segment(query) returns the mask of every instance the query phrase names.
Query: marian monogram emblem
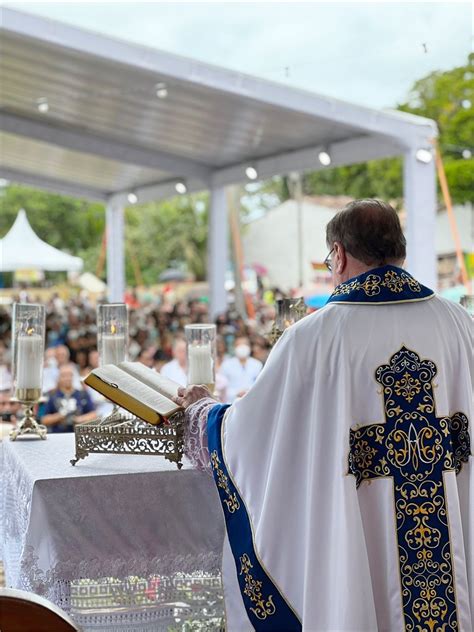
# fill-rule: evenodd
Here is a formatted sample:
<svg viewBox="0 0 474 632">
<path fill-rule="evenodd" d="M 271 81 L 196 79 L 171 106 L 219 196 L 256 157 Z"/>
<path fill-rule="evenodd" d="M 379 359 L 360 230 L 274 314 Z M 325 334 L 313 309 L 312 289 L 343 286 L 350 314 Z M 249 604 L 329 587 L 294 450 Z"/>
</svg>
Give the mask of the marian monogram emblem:
<svg viewBox="0 0 474 632">
<path fill-rule="evenodd" d="M 378 367 L 375 377 L 381 386 L 384 400 L 385 423 L 367 425 L 350 431 L 349 472 L 355 476 L 357 484 L 380 477 L 392 477 L 394 484 L 394 499 L 405 627 L 406 632 L 445 632 L 459 629 L 456 608 L 453 565 L 443 473 L 449 471 L 459 472 L 470 453 L 470 442 L 467 416 L 460 411 L 449 417 L 436 418 L 433 380 L 437 373 L 436 365 L 430 360 L 421 360 L 415 352 L 403 347 L 390 360 L 389 364 Z"/>
</svg>

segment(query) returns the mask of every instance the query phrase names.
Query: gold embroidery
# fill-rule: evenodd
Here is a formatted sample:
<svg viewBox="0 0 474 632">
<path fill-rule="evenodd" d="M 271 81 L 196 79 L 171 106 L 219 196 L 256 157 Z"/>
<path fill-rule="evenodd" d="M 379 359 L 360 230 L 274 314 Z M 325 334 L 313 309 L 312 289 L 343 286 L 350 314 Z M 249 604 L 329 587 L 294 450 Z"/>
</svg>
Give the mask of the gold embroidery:
<svg viewBox="0 0 474 632">
<path fill-rule="evenodd" d="M 404 285 L 403 279 L 394 271 L 392 270 L 385 273 L 384 277 L 385 287 L 396 293 L 399 293 L 403 291 Z"/>
<path fill-rule="evenodd" d="M 276 611 L 271 594 L 266 600 L 261 593 L 262 582 L 253 578 L 250 570 L 253 566 L 248 555 L 245 554 L 239 558 L 241 563 L 240 575 L 244 574 L 245 582 L 244 594 L 249 597 L 250 601 L 256 605 L 256 608 L 249 608 L 259 620 L 265 620 L 268 616 L 272 616 Z"/>
<path fill-rule="evenodd" d="M 373 458 L 378 451 L 374 448 L 370 447 L 367 441 L 359 440 L 354 446 L 353 456 L 358 468 L 362 469 L 370 467 L 373 461 Z"/>
<path fill-rule="evenodd" d="M 367 296 L 371 297 L 379 294 L 383 287 L 393 293 L 400 293 L 404 290 L 406 285 L 412 291 L 417 293 L 421 292 L 421 286 L 415 279 L 405 272 L 399 273 L 394 270 L 390 270 L 385 273 L 384 278 L 377 274 L 369 274 L 363 282 L 356 279 L 352 281 L 338 285 L 333 292 L 333 296 L 347 295 L 354 291 L 362 290 Z"/>
<path fill-rule="evenodd" d="M 390 358 L 390 364 L 379 366 L 376 371 L 376 381 L 381 385 L 384 402 L 385 423 L 360 426 L 350 430 L 349 471 L 356 476 L 357 485 L 381 477 L 393 479 L 394 498 L 403 612 L 406 632 L 445 632 L 458 629 L 454 574 L 444 476 L 446 471 L 459 472 L 470 453 L 470 441 L 467 416 L 459 411 L 448 417 L 437 417 L 435 412 L 434 383 L 438 367 L 430 360 L 423 360 L 412 350 L 403 347 Z"/>
<path fill-rule="evenodd" d="M 408 402 L 412 401 L 415 395 L 419 394 L 421 387 L 420 381 L 418 379 L 414 378 L 406 371 L 401 380 L 395 381 L 395 393 L 398 395 L 402 395 Z"/>
<path fill-rule="evenodd" d="M 217 484 L 220 488 L 224 490 L 228 497 L 228 499 L 223 499 L 223 501 L 226 505 L 229 512 L 233 513 L 240 508 L 240 503 L 235 493 L 231 493 L 229 486 L 228 477 L 224 473 L 220 466 L 220 460 L 215 449 L 210 456 L 211 466 L 217 473 L 218 480 Z"/>
</svg>

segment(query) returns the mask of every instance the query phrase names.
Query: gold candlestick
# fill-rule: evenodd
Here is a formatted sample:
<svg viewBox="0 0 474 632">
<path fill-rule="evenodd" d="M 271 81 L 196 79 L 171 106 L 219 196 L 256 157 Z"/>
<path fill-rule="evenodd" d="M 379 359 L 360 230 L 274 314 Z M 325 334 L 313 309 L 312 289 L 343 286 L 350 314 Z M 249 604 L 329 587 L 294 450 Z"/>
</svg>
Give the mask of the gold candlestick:
<svg viewBox="0 0 474 632">
<path fill-rule="evenodd" d="M 18 436 L 29 435 L 37 436 L 46 440 L 47 430 L 46 426 L 39 424 L 35 418 L 33 411 L 34 406 L 38 403 L 41 397 L 41 389 L 34 389 L 18 388 L 15 392 L 15 397 L 10 401 L 21 403 L 24 407 L 24 416 L 18 424 L 10 433 L 10 440 L 14 441 Z"/>
<path fill-rule="evenodd" d="M 305 316 L 307 312 L 307 308 L 303 297 L 297 297 L 299 298 L 280 299 L 276 301 L 276 318 L 271 331 L 268 337 L 269 343 L 273 346 L 278 340 L 286 329 Z"/>
</svg>

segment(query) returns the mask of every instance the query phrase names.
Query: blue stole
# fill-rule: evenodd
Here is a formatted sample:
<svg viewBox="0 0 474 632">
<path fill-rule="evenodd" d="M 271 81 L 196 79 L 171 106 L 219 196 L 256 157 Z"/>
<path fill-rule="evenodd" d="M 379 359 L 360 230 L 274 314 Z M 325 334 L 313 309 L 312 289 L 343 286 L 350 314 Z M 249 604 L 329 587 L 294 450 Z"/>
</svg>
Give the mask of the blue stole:
<svg viewBox="0 0 474 632">
<path fill-rule="evenodd" d="M 229 540 L 236 567 L 240 589 L 248 618 L 256 631 L 300 632 L 302 628 L 300 620 L 265 569 L 255 549 L 251 523 L 246 506 L 228 470 L 222 447 L 222 428 L 224 415 L 229 405 L 215 405 L 209 413 L 207 425 L 208 435 L 208 444 L 213 475 L 222 505 Z"/>
<path fill-rule="evenodd" d="M 379 304 L 410 302 L 426 300 L 434 297 L 434 292 L 414 279 L 410 274 L 401 268 L 389 264 L 369 271 L 338 285 L 326 303 Z"/>
</svg>

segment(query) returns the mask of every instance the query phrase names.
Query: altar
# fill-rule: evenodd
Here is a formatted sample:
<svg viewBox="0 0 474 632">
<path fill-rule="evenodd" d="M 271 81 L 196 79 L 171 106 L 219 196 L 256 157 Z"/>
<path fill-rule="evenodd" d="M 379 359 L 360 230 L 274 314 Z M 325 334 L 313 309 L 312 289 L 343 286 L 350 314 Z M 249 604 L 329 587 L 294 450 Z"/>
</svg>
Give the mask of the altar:
<svg viewBox="0 0 474 632">
<path fill-rule="evenodd" d="M 208 474 L 196 470 L 185 460 L 182 470 L 159 456 L 127 455 L 92 455 L 72 468 L 69 461 L 74 455 L 74 434 L 48 435 L 47 441 L 23 439 L 12 442 L 5 440 L 0 444 L 1 485 L 0 490 L 0 558 L 4 561 L 6 586 L 30 591 L 48 598 L 71 615 L 84 630 L 134 631 L 181 630 L 184 622 L 199 622 L 207 630 L 219 630 L 223 625 L 223 598 L 221 580 L 221 555 L 224 536 L 224 524 L 215 484 Z"/>
</svg>

